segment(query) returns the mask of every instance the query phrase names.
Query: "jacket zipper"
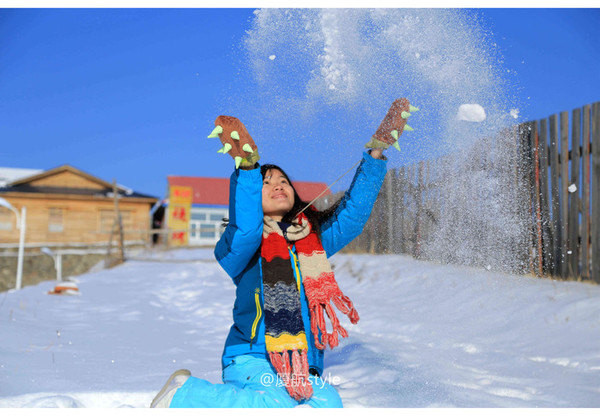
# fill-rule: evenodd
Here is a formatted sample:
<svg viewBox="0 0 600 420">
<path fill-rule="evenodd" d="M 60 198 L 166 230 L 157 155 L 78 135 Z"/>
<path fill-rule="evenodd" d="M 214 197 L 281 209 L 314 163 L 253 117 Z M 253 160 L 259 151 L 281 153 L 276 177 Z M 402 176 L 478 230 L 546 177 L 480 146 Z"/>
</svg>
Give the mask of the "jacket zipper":
<svg viewBox="0 0 600 420">
<path fill-rule="evenodd" d="M 255 292 L 256 313 L 256 317 L 253 323 L 252 327 L 250 344 L 250 348 L 252 348 L 252 344 L 254 339 L 256 335 L 256 329 L 261 316 L 262 316 L 262 311 L 260 305 L 260 289 L 256 287 Z"/>
<path fill-rule="evenodd" d="M 288 245 L 288 249 L 291 253 L 293 257 L 294 265 L 294 269 L 296 274 L 297 286 L 298 290 L 300 290 L 301 280 L 301 276 L 298 267 L 298 262 L 297 257 L 294 251 Z"/>
</svg>

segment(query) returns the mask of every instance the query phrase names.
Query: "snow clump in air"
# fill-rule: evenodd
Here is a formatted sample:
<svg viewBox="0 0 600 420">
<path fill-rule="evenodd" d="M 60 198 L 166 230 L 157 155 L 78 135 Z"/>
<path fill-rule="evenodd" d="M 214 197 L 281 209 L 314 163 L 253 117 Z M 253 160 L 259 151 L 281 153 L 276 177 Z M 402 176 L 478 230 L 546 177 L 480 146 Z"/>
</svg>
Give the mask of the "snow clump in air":
<svg viewBox="0 0 600 420">
<path fill-rule="evenodd" d="M 457 119 L 465 121 L 474 122 L 483 122 L 486 118 L 486 114 L 484 109 L 481 105 L 477 104 L 463 104 L 459 106 L 457 114 Z"/>
</svg>

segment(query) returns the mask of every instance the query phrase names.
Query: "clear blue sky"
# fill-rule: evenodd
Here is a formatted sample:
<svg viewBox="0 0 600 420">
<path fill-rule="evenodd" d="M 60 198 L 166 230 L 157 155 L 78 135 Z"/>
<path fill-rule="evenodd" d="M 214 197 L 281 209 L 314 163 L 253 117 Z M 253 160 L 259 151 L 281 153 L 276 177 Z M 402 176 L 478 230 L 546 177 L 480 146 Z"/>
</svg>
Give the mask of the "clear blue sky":
<svg viewBox="0 0 600 420">
<path fill-rule="evenodd" d="M 206 139 L 218 114 L 228 114 L 228 101 L 235 101 L 234 90 L 251 82 L 244 67 L 242 39 L 253 18 L 252 9 L 0 9 L 0 166 L 48 169 L 64 164 L 69 164 L 109 181 L 113 179 L 142 193 L 165 197 L 167 175 L 229 177 L 233 162 L 216 153 L 219 143 Z M 503 59 L 508 81 L 521 102 L 519 121 L 540 118 L 600 100 L 600 11 L 595 9 L 482 9 L 477 11 L 483 28 L 489 32 Z M 359 157 L 364 139 L 347 148 L 353 159 L 337 159 L 335 153 L 347 153 L 342 150 L 318 152 L 308 161 L 287 156 L 281 163 L 276 144 L 263 147 L 263 161 L 279 163 L 297 179 L 330 183 Z M 375 128 L 379 121 L 367 121 L 368 126 Z M 399 161 L 392 157 L 390 166 L 398 166 Z"/>
</svg>

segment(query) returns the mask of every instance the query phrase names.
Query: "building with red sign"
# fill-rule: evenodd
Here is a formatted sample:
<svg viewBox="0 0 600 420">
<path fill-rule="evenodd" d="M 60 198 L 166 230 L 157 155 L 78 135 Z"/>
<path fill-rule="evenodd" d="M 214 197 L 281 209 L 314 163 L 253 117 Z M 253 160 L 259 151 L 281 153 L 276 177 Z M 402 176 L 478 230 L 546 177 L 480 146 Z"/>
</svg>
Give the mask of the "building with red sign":
<svg viewBox="0 0 600 420">
<path fill-rule="evenodd" d="M 173 191 L 188 191 L 187 187 L 191 188 L 192 193 L 190 213 L 188 217 L 189 224 L 187 246 L 213 245 L 217 242 L 224 230 L 223 223 L 228 217 L 229 189 L 229 178 L 194 177 L 184 176 L 168 176 L 168 186 L 169 196 L 173 196 Z M 300 197 L 306 201 L 311 201 L 325 190 L 327 191 L 319 198 L 315 204 L 319 209 L 332 204 L 332 195 L 325 183 L 313 182 L 293 181 Z M 165 210 L 166 214 L 163 218 L 169 230 L 179 229 L 171 225 L 183 207 L 176 207 L 170 204 Z M 184 238 L 180 231 L 169 233 L 178 235 L 177 238 Z M 170 215 L 168 208 L 173 209 Z"/>
</svg>

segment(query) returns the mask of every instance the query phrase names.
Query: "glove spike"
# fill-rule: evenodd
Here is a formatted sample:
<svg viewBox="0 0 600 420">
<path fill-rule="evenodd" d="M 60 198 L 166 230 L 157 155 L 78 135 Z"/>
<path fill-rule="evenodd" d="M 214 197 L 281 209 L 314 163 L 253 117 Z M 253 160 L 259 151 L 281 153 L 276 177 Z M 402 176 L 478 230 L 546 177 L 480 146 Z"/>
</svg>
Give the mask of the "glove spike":
<svg viewBox="0 0 600 420">
<path fill-rule="evenodd" d="M 415 112 L 419 111 L 419 108 L 412 105 L 409 105 L 409 110 L 412 114 L 412 112 Z"/>
<path fill-rule="evenodd" d="M 225 154 L 229 152 L 232 148 L 232 146 L 228 143 L 227 143 L 216 153 L 221 153 Z"/>
<path fill-rule="evenodd" d="M 401 117 L 404 119 L 406 119 L 411 116 L 411 113 L 404 111 L 401 113 Z"/>
<path fill-rule="evenodd" d="M 414 129 L 407 124 L 404 126 L 404 130 L 410 132 L 410 131 L 414 131 Z"/>
<path fill-rule="evenodd" d="M 249 153 L 253 153 L 253 149 L 252 148 L 249 144 L 245 144 L 242 148 L 242 150 L 243 150 Z"/>
<path fill-rule="evenodd" d="M 232 131 L 230 135 L 232 139 L 237 140 L 239 141 L 240 139 L 239 133 L 236 131 Z"/>
<path fill-rule="evenodd" d="M 219 137 L 217 136 L 223 132 L 223 128 L 219 125 L 218 124 L 215 128 L 207 138 L 214 138 Z"/>
<path fill-rule="evenodd" d="M 401 149 L 398 141 L 397 141 L 392 145 L 399 151 L 401 151 Z"/>
<path fill-rule="evenodd" d="M 398 136 L 398 131 L 396 130 L 392 130 L 390 133 L 391 136 L 396 140 L 398 140 L 399 134 Z"/>
<path fill-rule="evenodd" d="M 242 157 L 238 156 L 236 156 L 235 159 L 235 165 L 236 169 L 238 169 L 242 161 Z"/>
</svg>

